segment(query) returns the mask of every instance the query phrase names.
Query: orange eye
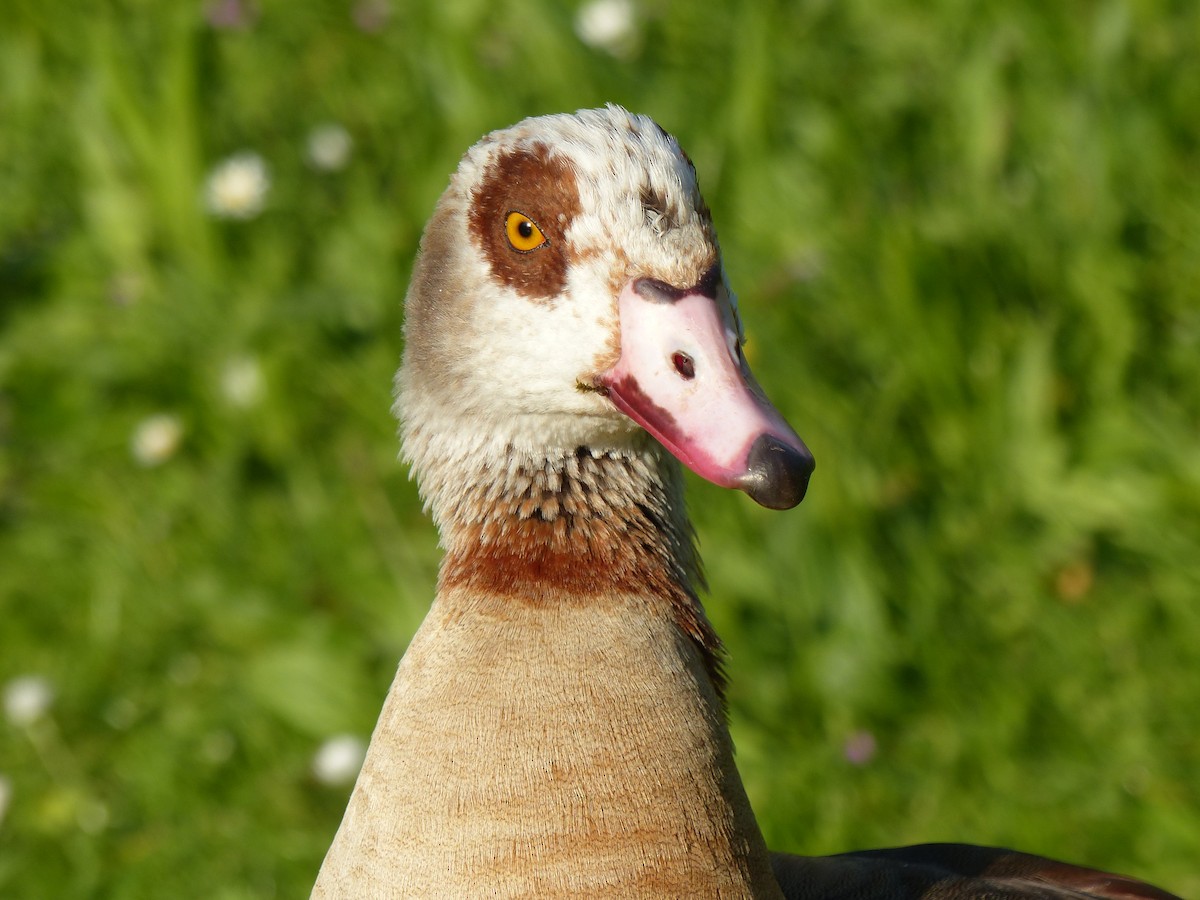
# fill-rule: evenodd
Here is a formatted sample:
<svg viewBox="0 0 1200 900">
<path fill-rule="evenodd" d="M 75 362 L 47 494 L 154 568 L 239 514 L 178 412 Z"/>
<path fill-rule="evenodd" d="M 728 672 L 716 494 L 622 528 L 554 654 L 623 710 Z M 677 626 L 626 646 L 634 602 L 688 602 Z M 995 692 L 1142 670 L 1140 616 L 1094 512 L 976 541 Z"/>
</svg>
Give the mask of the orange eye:
<svg viewBox="0 0 1200 900">
<path fill-rule="evenodd" d="M 507 238 L 511 246 L 519 252 L 529 252 L 537 249 L 548 242 L 539 228 L 530 218 L 519 212 L 513 211 L 508 213 L 505 225 Z"/>
</svg>

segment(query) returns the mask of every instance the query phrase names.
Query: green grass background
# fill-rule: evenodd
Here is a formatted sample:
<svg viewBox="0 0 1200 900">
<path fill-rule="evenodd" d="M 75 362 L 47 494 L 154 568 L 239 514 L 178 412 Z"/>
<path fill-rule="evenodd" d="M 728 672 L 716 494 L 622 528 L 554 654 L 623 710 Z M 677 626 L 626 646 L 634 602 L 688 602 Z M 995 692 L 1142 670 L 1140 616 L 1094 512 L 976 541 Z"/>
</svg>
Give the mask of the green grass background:
<svg viewBox="0 0 1200 900">
<path fill-rule="evenodd" d="M 349 792 L 313 779 L 312 754 L 333 733 L 368 735 L 397 661 L 430 601 L 439 553 L 397 454 L 388 390 L 401 350 L 401 302 L 420 230 L 462 151 L 486 131 L 534 114 L 618 102 L 655 117 L 689 149 L 714 212 L 760 380 L 814 450 L 819 469 L 801 508 L 778 514 L 693 479 L 691 498 L 712 585 L 709 612 L 731 649 L 732 722 L 742 773 L 771 845 L 806 853 L 944 839 L 1011 845 L 1141 875 L 1192 898 L 1200 894 L 1200 4 L 1162 0 L 964 3 L 957 0 L 641 2 L 635 43 L 622 58 L 583 44 L 572 29 L 576 7 L 542 0 L 373 3 L 259 0 L 245 28 L 213 28 L 200 2 L 8 0 L 0 11 L 0 681 L 35 673 L 57 690 L 49 715 L 27 727 L 0 721 L 0 770 L 13 794 L 0 828 L 0 896 L 22 898 L 305 897 Z M 244 223 L 213 219 L 199 200 L 209 170 L 243 148 L 262 154 L 272 172 L 267 210 Z M 178 453 L 157 467 L 139 466 L 129 449 L 137 423 L 166 412 L 185 428 Z M 346 169 L 321 173 L 304 163 L 306 135 L 332 120 L 356 142 Z M 262 369 L 265 393 L 250 409 L 230 404 L 220 386 L 228 365 L 249 358 Z M 856 765 L 845 746 L 874 740 L 875 755 Z"/>
</svg>

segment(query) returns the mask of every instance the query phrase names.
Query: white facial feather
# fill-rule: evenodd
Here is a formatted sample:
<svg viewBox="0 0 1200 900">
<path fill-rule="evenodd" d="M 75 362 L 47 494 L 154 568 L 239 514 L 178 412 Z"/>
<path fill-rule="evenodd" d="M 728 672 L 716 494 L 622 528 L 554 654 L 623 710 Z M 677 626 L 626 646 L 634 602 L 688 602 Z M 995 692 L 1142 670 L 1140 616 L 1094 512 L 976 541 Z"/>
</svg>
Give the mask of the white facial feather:
<svg viewBox="0 0 1200 900">
<path fill-rule="evenodd" d="M 430 318 L 436 325 L 419 329 L 424 346 L 407 348 L 405 369 L 398 375 L 397 411 L 402 417 L 405 452 L 421 479 L 423 492 L 433 500 L 444 480 L 432 470 L 451 472 L 471 458 L 500 458 L 507 453 L 530 458 L 584 445 L 623 452 L 646 446 L 646 435 L 601 395 L 579 388 L 614 362 L 619 345 L 618 294 L 627 280 L 646 275 L 684 288 L 692 285 L 720 253 L 691 168 L 674 140 L 649 119 L 612 107 L 530 119 L 486 137 L 467 152 L 439 204 L 422 245 L 423 258 L 406 302 L 410 324 L 418 315 Z M 561 294 L 548 300 L 530 299 L 498 280 L 467 227 L 474 192 L 500 154 L 539 146 L 566 161 L 574 176 L 580 205 L 565 235 L 571 261 Z M 466 302 L 448 303 L 447 291 Z"/>
</svg>

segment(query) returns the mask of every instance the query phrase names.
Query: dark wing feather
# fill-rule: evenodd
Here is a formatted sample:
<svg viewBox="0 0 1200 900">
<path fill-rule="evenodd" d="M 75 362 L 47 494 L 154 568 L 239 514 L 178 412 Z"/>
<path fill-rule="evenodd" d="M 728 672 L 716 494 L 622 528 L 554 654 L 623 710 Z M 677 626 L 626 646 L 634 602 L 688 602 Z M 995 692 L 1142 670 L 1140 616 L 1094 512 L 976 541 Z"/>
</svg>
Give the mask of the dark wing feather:
<svg viewBox="0 0 1200 900">
<path fill-rule="evenodd" d="M 771 863 L 787 900 L 1181 900 L 1175 895 L 1135 879 L 1005 849 L 956 844 L 926 844 L 908 847 L 855 852 L 827 857 L 805 857 L 774 853 Z"/>
</svg>

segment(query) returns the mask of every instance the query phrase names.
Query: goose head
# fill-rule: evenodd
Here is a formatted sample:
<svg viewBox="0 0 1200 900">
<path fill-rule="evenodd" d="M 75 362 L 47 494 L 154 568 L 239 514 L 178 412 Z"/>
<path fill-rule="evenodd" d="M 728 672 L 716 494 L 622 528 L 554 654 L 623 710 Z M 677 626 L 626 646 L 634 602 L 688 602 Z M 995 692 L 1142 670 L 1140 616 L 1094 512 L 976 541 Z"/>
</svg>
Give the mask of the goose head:
<svg viewBox="0 0 1200 900">
<path fill-rule="evenodd" d="M 472 458 L 534 460 L 558 452 L 639 452 L 652 437 L 695 473 L 717 484 L 743 490 L 764 507 L 791 508 L 803 498 L 813 466 L 812 455 L 758 387 L 742 354 L 743 333 L 735 296 L 728 285 L 711 216 L 699 192 L 695 169 L 677 142 L 651 119 L 612 107 L 534 118 L 486 136 L 466 153 L 425 230 L 406 305 L 405 354 L 396 385 L 405 451 L 436 516 L 454 477 Z"/>
</svg>

